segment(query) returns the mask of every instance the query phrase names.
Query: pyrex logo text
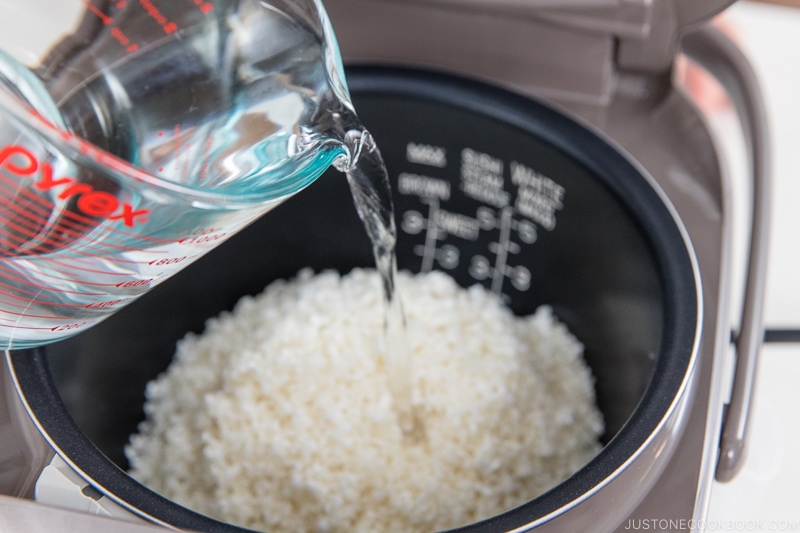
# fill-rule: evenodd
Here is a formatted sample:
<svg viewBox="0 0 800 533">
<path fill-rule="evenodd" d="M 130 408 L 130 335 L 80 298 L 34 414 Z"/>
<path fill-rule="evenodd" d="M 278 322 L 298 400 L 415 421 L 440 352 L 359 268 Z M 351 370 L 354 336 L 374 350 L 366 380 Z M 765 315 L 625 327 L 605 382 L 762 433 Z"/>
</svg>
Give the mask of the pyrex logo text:
<svg viewBox="0 0 800 533">
<path fill-rule="evenodd" d="M 146 222 L 150 209 L 135 209 L 127 202 L 120 203 L 115 196 L 107 192 L 95 190 L 90 184 L 80 183 L 76 178 L 67 176 L 54 178 L 52 165 L 46 162 L 41 162 L 27 149 L 18 145 L 8 145 L 0 149 L 0 171 L 6 171 L 19 177 L 35 179 L 34 187 L 41 191 L 48 191 L 52 189 L 57 189 L 59 199 L 64 200 L 75 197 L 78 210 L 86 216 L 106 218 L 111 221 L 120 220 L 128 227 L 133 228 L 136 224 Z"/>
</svg>

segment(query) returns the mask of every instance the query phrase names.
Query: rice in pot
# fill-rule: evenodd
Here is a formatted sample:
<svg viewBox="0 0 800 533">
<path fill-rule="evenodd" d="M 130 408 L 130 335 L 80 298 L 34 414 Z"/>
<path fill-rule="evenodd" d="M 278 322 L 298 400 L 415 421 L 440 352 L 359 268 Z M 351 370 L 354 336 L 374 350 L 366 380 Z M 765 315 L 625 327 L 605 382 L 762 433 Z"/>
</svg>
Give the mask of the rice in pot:
<svg viewBox="0 0 800 533">
<path fill-rule="evenodd" d="M 146 420 L 127 448 L 134 477 L 165 496 L 192 509 L 233 524 L 267 532 L 428 533 L 481 520 L 528 501 L 570 476 L 598 451 L 603 422 L 595 402 L 592 376 L 582 357 L 582 346 L 545 306 L 529 317 L 515 317 L 497 297 L 479 286 L 463 289 L 444 273 L 400 274 L 397 280 L 408 323 L 407 338 L 412 364 L 414 410 L 424 424 L 424 438 L 414 444 L 403 438 L 393 406 L 381 355 L 383 311 L 378 274 L 365 268 L 343 276 L 333 272 L 302 271 L 295 280 L 272 283 L 260 296 L 243 298 L 233 311 L 208 321 L 204 334 L 184 337 L 169 369 L 147 386 Z"/>
</svg>

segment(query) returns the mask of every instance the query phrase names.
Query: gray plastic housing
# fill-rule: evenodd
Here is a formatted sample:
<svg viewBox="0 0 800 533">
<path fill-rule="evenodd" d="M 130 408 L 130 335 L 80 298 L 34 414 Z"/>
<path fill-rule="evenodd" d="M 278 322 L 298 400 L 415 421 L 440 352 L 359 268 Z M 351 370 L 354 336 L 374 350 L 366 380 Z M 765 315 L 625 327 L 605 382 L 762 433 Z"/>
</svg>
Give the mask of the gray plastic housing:
<svg viewBox="0 0 800 533">
<path fill-rule="evenodd" d="M 598 121 L 620 87 L 626 72 L 665 74 L 671 70 L 683 33 L 707 21 L 734 1 L 732 0 L 356 0 L 327 0 L 325 4 L 330 16 L 346 63 L 412 66 L 459 73 L 543 98 L 593 122 Z"/>
</svg>

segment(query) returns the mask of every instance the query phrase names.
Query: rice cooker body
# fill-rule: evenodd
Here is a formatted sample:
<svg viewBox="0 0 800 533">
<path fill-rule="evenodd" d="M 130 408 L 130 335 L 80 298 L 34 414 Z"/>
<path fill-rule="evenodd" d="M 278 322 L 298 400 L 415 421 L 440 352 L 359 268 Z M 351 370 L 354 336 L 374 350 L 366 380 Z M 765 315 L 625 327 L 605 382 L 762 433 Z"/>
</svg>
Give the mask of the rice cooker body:
<svg viewBox="0 0 800 533">
<path fill-rule="evenodd" d="M 399 267 L 416 271 L 434 268 L 448 272 L 463 285 L 497 283 L 514 311 L 522 315 L 548 304 L 586 346 L 586 357 L 596 377 L 598 401 L 608 424 L 604 448 L 598 456 L 569 479 L 542 496 L 462 531 L 613 530 L 628 516 L 666 465 L 681 433 L 692 394 L 703 307 L 694 254 L 682 224 L 655 182 L 636 164 L 596 134 L 548 106 L 491 86 L 455 76 L 403 69 L 364 68 L 352 70 L 347 77 L 360 116 L 380 144 L 393 182 L 399 228 Z M 157 495 L 125 474 L 123 447 L 141 419 L 144 385 L 168 365 L 177 340 L 188 331 L 199 331 L 206 319 L 232 306 L 242 295 L 259 293 L 272 279 L 293 277 L 301 267 L 348 269 L 372 264 L 371 251 L 343 177 L 333 171 L 228 243 L 102 324 L 67 341 L 33 351 L 12 353 L 10 360 L 18 388 L 31 414 L 56 450 L 102 493 L 138 514 L 172 526 L 201 531 L 242 531 L 197 514 Z"/>
</svg>

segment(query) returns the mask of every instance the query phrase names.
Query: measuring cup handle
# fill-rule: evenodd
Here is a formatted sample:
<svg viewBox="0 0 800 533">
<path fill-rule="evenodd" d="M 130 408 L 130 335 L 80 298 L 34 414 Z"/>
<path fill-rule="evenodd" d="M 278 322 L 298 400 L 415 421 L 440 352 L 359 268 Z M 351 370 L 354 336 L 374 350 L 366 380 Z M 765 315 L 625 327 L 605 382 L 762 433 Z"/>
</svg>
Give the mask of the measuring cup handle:
<svg viewBox="0 0 800 533">
<path fill-rule="evenodd" d="M 758 357 L 763 340 L 763 306 L 767 263 L 771 197 L 770 148 L 766 111 L 756 74 L 745 56 L 729 38 L 712 26 L 706 26 L 684 37 L 682 44 L 684 53 L 704 68 L 721 83 L 731 99 L 741 122 L 748 147 L 749 171 L 752 182 L 752 216 L 745 290 L 738 336 L 734 336 L 736 362 L 730 399 L 724 410 L 718 462 L 716 469 L 716 480 L 723 482 L 731 480 L 742 466 L 749 415 L 753 398 Z"/>
</svg>

